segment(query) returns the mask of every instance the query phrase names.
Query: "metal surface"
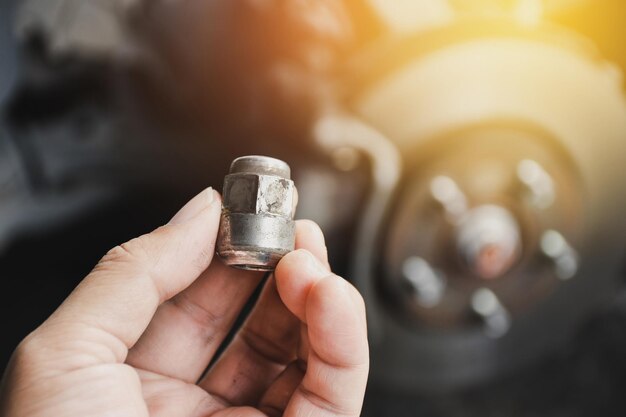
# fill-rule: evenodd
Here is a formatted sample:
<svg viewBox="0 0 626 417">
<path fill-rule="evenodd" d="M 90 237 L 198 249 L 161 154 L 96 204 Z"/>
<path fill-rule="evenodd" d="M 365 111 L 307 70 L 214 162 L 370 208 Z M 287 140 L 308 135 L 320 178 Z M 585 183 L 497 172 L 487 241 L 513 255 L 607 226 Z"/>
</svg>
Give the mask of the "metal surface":
<svg viewBox="0 0 626 417">
<path fill-rule="evenodd" d="M 223 208 L 219 231 L 217 252 L 224 259 L 226 264 L 241 269 L 270 271 L 274 269 L 279 260 L 287 253 L 294 249 L 295 241 L 295 226 L 294 217 L 296 197 L 294 184 L 291 180 L 290 168 L 286 163 L 277 159 L 261 156 L 247 156 L 235 159 L 230 168 L 230 173 L 225 177 L 223 193 Z"/>
</svg>

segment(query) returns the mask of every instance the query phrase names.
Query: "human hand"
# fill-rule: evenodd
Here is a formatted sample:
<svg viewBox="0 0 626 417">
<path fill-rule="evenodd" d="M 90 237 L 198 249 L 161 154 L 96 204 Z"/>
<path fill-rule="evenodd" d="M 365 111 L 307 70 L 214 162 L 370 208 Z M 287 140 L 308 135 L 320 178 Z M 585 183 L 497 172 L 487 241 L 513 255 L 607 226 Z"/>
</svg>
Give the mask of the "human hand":
<svg viewBox="0 0 626 417">
<path fill-rule="evenodd" d="M 221 207 L 220 195 L 209 188 L 196 196 L 165 226 L 111 250 L 79 285 L 52 316 L 18 346 L 4 375 L 0 413 L 3 417 L 123 416 L 214 417 L 301 416 L 356 416 L 360 414 L 369 366 L 364 303 L 356 289 L 329 270 L 324 239 L 319 227 L 308 221 L 297 222 L 296 250 L 283 258 L 265 285 L 258 302 L 237 335 L 217 361 L 205 374 L 205 370 L 234 323 L 242 308 L 262 279 L 262 273 L 230 269 L 213 257 Z"/>
</svg>

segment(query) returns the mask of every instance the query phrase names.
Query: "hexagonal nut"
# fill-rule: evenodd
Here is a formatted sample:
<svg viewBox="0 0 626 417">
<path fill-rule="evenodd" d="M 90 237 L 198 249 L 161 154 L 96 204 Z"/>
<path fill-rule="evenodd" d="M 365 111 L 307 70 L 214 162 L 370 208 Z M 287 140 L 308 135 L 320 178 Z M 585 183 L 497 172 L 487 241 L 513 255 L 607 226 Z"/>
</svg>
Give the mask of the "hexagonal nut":
<svg viewBox="0 0 626 417">
<path fill-rule="evenodd" d="M 278 176 L 246 173 L 227 174 L 224 182 L 223 197 L 224 209 L 230 213 L 264 214 L 293 219 L 294 215 L 294 209 L 295 189 L 293 181 Z"/>
</svg>

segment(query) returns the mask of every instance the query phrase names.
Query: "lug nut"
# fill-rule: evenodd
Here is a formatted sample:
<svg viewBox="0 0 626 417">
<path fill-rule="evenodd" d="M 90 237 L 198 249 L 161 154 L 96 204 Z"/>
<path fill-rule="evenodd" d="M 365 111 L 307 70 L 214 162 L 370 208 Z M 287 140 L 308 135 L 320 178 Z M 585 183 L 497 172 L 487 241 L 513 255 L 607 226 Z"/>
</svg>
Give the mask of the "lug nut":
<svg viewBox="0 0 626 417">
<path fill-rule="evenodd" d="M 445 281 L 440 273 L 434 269 L 428 262 L 421 258 L 413 255 L 404 261 L 402 271 L 404 280 L 411 290 L 418 303 L 424 307 L 433 307 L 439 303 L 445 292 Z"/>
<path fill-rule="evenodd" d="M 281 160 L 263 156 L 246 156 L 235 159 L 231 165 L 229 174 L 225 177 L 223 191 L 223 207 L 218 235 L 217 252 L 224 260 L 226 264 L 240 269 L 270 271 L 274 269 L 280 259 L 295 248 L 295 226 L 294 217 L 296 193 L 289 166 Z"/>
<path fill-rule="evenodd" d="M 501 337 L 507 333 L 511 325 L 511 318 L 509 313 L 492 290 L 485 288 L 480 288 L 473 293 L 471 303 L 472 310 L 482 319 L 485 333 L 488 337 L 495 338 Z"/>
<path fill-rule="evenodd" d="M 450 220 L 456 220 L 466 212 L 467 208 L 467 200 L 465 195 L 454 180 L 452 178 L 445 176 L 437 176 L 430 181 L 430 189 L 432 197 L 442 206 Z"/>
<path fill-rule="evenodd" d="M 526 159 L 521 161 L 518 165 L 517 170 L 517 176 L 527 190 L 529 194 L 530 203 L 540 209 L 547 209 L 553 204 L 556 198 L 554 181 L 550 175 L 540 164 L 533 160 Z"/>
<path fill-rule="evenodd" d="M 521 233 L 516 219 L 509 211 L 502 207 L 493 205 L 484 205 L 473 209 L 463 216 L 457 227 L 456 237 L 457 249 L 467 267 L 477 276 L 484 279 L 492 279 L 500 277 L 510 270 L 520 257 L 522 250 Z"/>
<path fill-rule="evenodd" d="M 540 246 L 543 254 L 554 263 L 555 272 L 558 278 L 562 280 L 567 280 L 575 276 L 578 271 L 579 265 L 579 259 L 578 254 L 574 248 L 570 245 L 562 234 L 554 230 L 547 230 L 542 236 Z"/>
</svg>

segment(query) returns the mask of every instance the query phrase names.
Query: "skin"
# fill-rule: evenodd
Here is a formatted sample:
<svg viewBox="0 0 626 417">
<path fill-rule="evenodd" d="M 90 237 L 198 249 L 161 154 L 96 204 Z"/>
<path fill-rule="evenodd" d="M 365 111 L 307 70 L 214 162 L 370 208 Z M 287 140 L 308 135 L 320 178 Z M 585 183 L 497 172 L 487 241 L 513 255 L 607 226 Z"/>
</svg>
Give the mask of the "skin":
<svg viewBox="0 0 626 417">
<path fill-rule="evenodd" d="M 329 269 L 324 238 L 318 226 L 309 221 L 299 221 L 297 225 L 296 250 L 283 258 L 263 289 L 259 301 L 232 342 L 212 367 L 205 371 L 245 303 L 262 279 L 262 274 L 228 268 L 213 256 L 221 207 L 220 194 L 208 188 L 185 205 L 166 226 L 110 250 L 49 319 L 19 344 L 5 373 L 1 390 L 0 415 L 7 417 L 120 416 L 186 417 L 329 416 L 356 416 L 360 414 L 368 374 L 369 362 L 364 302 L 356 289 Z"/>
</svg>

